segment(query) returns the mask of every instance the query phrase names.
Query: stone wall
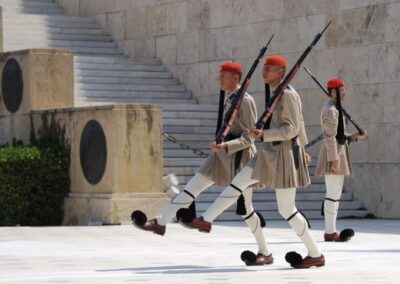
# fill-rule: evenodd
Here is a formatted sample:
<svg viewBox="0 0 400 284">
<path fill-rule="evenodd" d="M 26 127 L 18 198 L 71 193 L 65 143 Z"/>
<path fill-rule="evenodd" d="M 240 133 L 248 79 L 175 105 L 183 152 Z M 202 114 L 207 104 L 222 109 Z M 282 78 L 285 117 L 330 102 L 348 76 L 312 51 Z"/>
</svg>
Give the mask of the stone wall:
<svg viewBox="0 0 400 284">
<path fill-rule="evenodd" d="M 400 96 L 396 93 L 400 86 L 399 76 L 400 72 L 400 0 L 390 0 L 136 0 L 57 0 L 70 14 L 95 17 L 112 34 L 126 54 L 134 58 L 159 57 L 202 103 L 216 103 L 218 90 L 216 79 L 219 63 L 228 60 L 235 60 L 248 68 L 261 47 L 273 32 L 275 36 L 268 53 L 280 53 L 287 57 L 291 66 L 300 54 L 329 20 L 334 22 L 304 63 L 323 83 L 331 76 L 340 76 L 347 82 L 348 96 L 345 105 L 356 121 L 370 132 L 368 141 L 351 146 L 356 175 L 347 182 L 346 189 L 355 193 L 375 215 L 382 217 L 400 217 L 400 207 L 394 205 L 400 203 L 400 196 L 397 186 L 400 182 L 400 142 Z M 319 134 L 319 115 L 321 107 L 326 99 L 304 71 L 300 71 L 292 84 L 298 91 L 303 99 L 305 120 L 310 139 Z M 254 76 L 250 90 L 256 98 L 258 105 L 262 106 L 263 83 L 258 69 Z M 313 155 L 317 154 L 319 146 L 314 146 L 310 151 Z"/>
</svg>

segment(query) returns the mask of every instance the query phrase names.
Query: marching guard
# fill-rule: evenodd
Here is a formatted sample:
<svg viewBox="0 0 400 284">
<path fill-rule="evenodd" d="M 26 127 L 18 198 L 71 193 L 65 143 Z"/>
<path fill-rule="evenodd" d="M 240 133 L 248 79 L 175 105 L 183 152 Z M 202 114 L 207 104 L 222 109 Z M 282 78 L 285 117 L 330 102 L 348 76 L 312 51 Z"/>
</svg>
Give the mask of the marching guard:
<svg viewBox="0 0 400 284">
<path fill-rule="evenodd" d="M 231 127 L 229 133 L 224 142 L 217 144 L 214 141 L 211 146 L 212 152 L 195 175 L 187 184 L 184 190 L 167 206 L 160 216 L 142 223 L 139 219 L 143 219 L 143 213 L 137 211 L 133 213 L 132 217 L 135 225 L 141 229 L 153 232 L 160 235 L 164 235 L 166 231 L 166 224 L 176 215 L 181 224 L 185 227 L 193 229 L 192 221 L 195 216 L 195 210 L 194 201 L 197 196 L 209 187 L 215 184 L 219 186 L 228 186 L 235 175 L 254 157 L 256 150 L 251 130 L 255 123 L 257 118 L 257 111 L 255 102 L 250 94 L 245 93 L 238 114 Z M 269 255 L 262 229 L 265 225 L 265 222 L 261 215 L 254 211 L 252 204 L 252 190 L 248 190 L 239 198 L 237 208 L 237 214 L 242 215 L 254 236 L 257 242 L 259 248 L 258 259 L 250 264 L 253 265 L 262 265 L 272 262 L 272 258 L 266 257 Z M 243 70 L 240 64 L 231 62 L 226 62 L 220 66 L 219 78 L 220 88 L 228 94 L 223 105 L 223 111 L 225 115 L 233 99 L 240 87 L 239 84 L 242 76 Z M 217 133 L 220 125 L 217 125 Z"/>
<path fill-rule="evenodd" d="M 268 187 L 275 188 L 279 213 L 285 218 L 307 247 L 308 256 L 303 259 L 297 252 L 289 252 L 286 256 L 286 260 L 295 268 L 308 268 L 314 266 L 325 266 L 325 260 L 311 233 L 307 219 L 295 206 L 296 188 L 309 186 L 310 182 L 307 163 L 308 157 L 303 149 L 307 142 L 302 113 L 302 104 L 299 96 L 293 87 L 288 86 L 273 112 L 272 118 L 268 129 L 260 130 L 253 128 L 251 132 L 253 138 L 263 137 L 264 143 L 255 156 L 233 179 L 231 183 L 201 217 L 193 220 L 192 226 L 204 232 L 210 232 L 212 224 L 216 217 L 233 204 L 240 195 L 252 190 L 251 186 L 259 182 Z M 287 64 L 286 59 L 281 56 L 268 56 L 263 69 L 263 80 L 274 89 L 280 84 L 285 75 Z M 247 264 L 250 254 L 244 252 L 241 257 Z M 272 264 L 272 254 L 267 256 Z"/>
<path fill-rule="evenodd" d="M 340 198 L 342 193 L 345 176 L 350 176 L 352 172 L 351 158 L 349 152 L 348 145 L 352 142 L 356 142 L 360 140 L 364 140 L 367 136 L 367 132 L 362 133 L 350 134 L 346 133 L 346 125 L 344 120 L 341 102 L 346 96 L 346 92 L 344 83 L 341 79 L 333 78 L 327 82 L 327 86 L 330 99 L 324 106 L 322 110 L 320 120 L 321 126 L 324 136 L 324 140 L 319 153 L 315 174 L 319 176 L 324 176 L 326 187 L 326 194 L 325 199 L 322 204 L 322 208 L 321 212 L 324 216 L 325 220 L 325 229 L 324 240 L 328 242 L 341 242 L 350 240 L 354 233 L 353 229 L 345 229 L 339 233 L 336 229 L 336 222 L 338 211 Z"/>
</svg>

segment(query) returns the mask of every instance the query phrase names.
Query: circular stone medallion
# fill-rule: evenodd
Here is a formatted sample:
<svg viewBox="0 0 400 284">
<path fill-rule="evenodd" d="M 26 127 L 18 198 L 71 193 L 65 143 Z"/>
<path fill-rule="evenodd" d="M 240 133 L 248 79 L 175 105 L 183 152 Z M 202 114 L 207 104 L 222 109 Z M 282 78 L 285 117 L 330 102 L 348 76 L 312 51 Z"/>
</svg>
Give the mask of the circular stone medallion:
<svg viewBox="0 0 400 284">
<path fill-rule="evenodd" d="M 107 158 L 107 147 L 106 138 L 103 130 L 101 126 L 98 121 L 94 120 L 90 120 L 85 126 L 82 133 L 80 143 L 80 160 L 83 173 L 88 182 L 93 185 L 97 184 L 102 178 L 104 174 L 106 168 Z"/>
<path fill-rule="evenodd" d="M 2 78 L 2 94 L 4 103 L 6 107 L 9 112 L 13 113 L 17 112 L 21 104 L 23 96 L 23 80 L 22 71 L 19 64 L 17 60 L 13 58 L 7 59 L 7 61 L 3 69 Z"/>
</svg>

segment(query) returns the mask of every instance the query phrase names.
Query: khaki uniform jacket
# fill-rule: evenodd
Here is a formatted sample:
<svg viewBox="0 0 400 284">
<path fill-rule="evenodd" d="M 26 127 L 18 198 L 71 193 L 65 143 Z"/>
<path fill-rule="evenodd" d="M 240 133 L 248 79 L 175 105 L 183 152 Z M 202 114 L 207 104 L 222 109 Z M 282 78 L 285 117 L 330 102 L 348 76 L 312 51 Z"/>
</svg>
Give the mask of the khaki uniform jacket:
<svg viewBox="0 0 400 284">
<path fill-rule="evenodd" d="M 302 114 L 302 106 L 300 98 L 296 91 L 290 86 L 284 93 L 281 100 L 277 104 L 273 112 L 270 128 L 265 130 L 263 137 L 265 142 L 254 158 L 250 161 L 249 166 L 253 168 L 252 178 L 258 180 L 267 187 L 274 188 L 281 188 L 304 187 L 310 185 L 310 179 L 308 169 L 305 158 L 304 146 L 308 143 L 305 131 L 304 120 Z M 292 138 L 296 138 L 300 146 L 299 153 L 299 168 L 296 170 L 292 147 Z M 281 141 L 277 146 L 271 143 Z"/>
<path fill-rule="evenodd" d="M 322 129 L 324 136 L 324 141 L 321 147 L 319 154 L 315 171 L 315 175 L 322 176 L 334 173 L 330 173 L 330 162 L 336 160 L 340 160 L 340 167 L 338 175 L 345 175 L 347 176 L 352 174 L 352 166 L 347 143 L 341 145 L 337 142 L 336 138 L 338 123 L 339 112 L 330 100 L 322 109 L 320 121 Z"/>
<path fill-rule="evenodd" d="M 199 170 L 200 173 L 210 178 L 219 186 L 228 186 L 233 178 L 254 156 L 256 152 L 256 148 L 254 144 L 254 140 L 250 136 L 250 131 L 255 125 L 257 117 L 257 111 L 254 99 L 247 92 L 244 97 L 237 115 L 230 130 L 230 134 L 240 136 L 239 138 L 225 142 L 227 145 L 226 151 L 221 151 L 217 153 L 211 153 Z M 235 154 L 243 149 L 239 167 L 236 171 L 235 169 Z"/>
</svg>

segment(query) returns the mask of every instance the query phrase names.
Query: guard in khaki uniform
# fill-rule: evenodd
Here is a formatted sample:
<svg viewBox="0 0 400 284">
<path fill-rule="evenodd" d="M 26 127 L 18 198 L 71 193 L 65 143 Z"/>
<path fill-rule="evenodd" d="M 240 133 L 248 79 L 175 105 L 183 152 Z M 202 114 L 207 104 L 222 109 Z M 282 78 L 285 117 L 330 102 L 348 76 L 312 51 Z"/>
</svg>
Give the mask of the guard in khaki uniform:
<svg viewBox="0 0 400 284">
<path fill-rule="evenodd" d="M 184 191 L 179 194 L 163 212 L 159 217 L 148 221 L 143 225 L 134 224 L 142 229 L 153 232 L 160 235 L 164 235 L 166 230 L 166 225 L 180 209 L 190 207 L 194 200 L 199 194 L 212 185 L 225 186 L 229 185 L 235 174 L 243 168 L 256 153 L 256 149 L 254 143 L 254 137 L 252 137 L 250 132 L 256 121 L 257 117 L 257 112 L 254 100 L 248 93 L 246 93 L 241 104 L 240 109 L 227 137 L 225 142 L 218 144 L 212 143 L 211 148 L 212 152 L 192 179 L 188 182 Z M 252 265 L 260 265 L 269 260 L 261 256 L 268 254 L 262 228 L 265 223 L 261 215 L 254 211 L 251 201 L 252 197 L 252 191 L 250 190 L 243 193 L 242 200 L 242 209 L 240 214 L 244 217 L 246 222 L 250 228 L 258 244 L 260 256 L 258 262 Z M 224 112 L 229 109 L 231 101 L 240 87 L 239 84 L 243 70 L 241 66 L 237 63 L 228 62 L 221 65 L 219 76 L 220 88 L 228 93 L 224 106 Z M 185 218 L 179 218 L 181 224 L 188 228 L 192 228 L 191 223 L 192 218 L 185 224 Z"/>
<path fill-rule="evenodd" d="M 352 167 L 348 147 L 349 143 L 365 139 L 368 134 L 355 134 L 349 135 L 346 131 L 341 105 L 341 100 L 346 96 L 344 82 L 336 77 L 327 82 L 328 91 L 331 98 L 322 109 L 320 122 L 324 136 L 324 142 L 321 147 L 315 172 L 316 175 L 325 177 L 326 189 L 326 197 L 322 204 L 322 213 L 325 217 L 325 232 L 324 237 L 325 241 L 348 241 L 354 234 L 353 229 L 346 229 L 338 233 L 336 230 L 336 222 L 338 209 L 344 181 L 344 177 L 352 175 Z"/>
<path fill-rule="evenodd" d="M 310 231 L 307 220 L 296 208 L 295 204 L 296 188 L 308 186 L 310 182 L 307 165 L 307 156 L 304 151 L 304 145 L 308 142 L 305 134 L 301 100 L 294 88 L 288 86 L 273 113 L 269 129 L 262 130 L 252 129 L 252 137 L 263 137 L 265 143 L 249 163 L 232 181 L 231 185 L 226 188 L 219 197 L 200 218 L 193 220 L 193 226 L 204 232 L 210 232 L 213 220 L 233 203 L 240 194 L 253 190 L 248 187 L 260 181 L 268 187 L 275 188 L 279 212 L 289 223 L 296 233 L 304 242 L 308 251 L 308 256 L 303 259 L 299 254 L 292 252 L 287 255 L 287 259 L 294 268 L 308 268 L 312 266 L 321 266 L 325 265 L 325 260 Z M 283 56 L 269 56 L 266 60 L 263 71 L 264 82 L 274 89 L 279 85 L 285 75 L 287 63 Z M 292 253 L 297 258 L 296 264 L 291 262 Z M 272 264 L 272 254 L 268 255 Z"/>
</svg>

